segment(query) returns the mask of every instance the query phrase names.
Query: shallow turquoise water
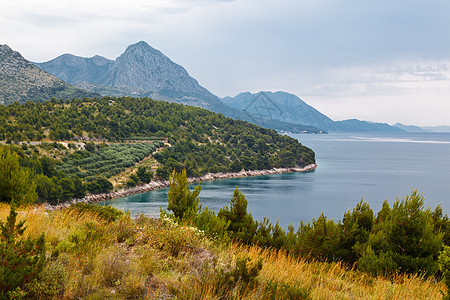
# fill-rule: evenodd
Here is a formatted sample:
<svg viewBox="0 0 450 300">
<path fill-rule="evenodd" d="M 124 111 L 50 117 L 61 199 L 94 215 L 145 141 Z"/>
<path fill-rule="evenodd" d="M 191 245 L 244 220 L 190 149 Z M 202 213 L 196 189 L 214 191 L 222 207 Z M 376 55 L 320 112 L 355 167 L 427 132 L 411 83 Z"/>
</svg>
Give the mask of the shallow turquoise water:
<svg viewBox="0 0 450 300">
<path fill-rule="evenodd" d="M 278 219 L 281 225 L 286 226 L 292 222 L 296 228 L 301 220 L 308 221 L 319 216 L 323 212 L 330 218 L 337 220 L 341 219 L 345 211 L 354 207 L 362 197 L 378 212 L 385 198 L 392 203 L 396 198 L 407 195 L 414 187 L 426 197 L 426 204 L 434 208 L 441 203 L 445 213 L 450 213 L 450 134 L 356 134 L 292 135 L 305 145 L 312 148 L 316 153 L 317 162 L 319 166 L 314 172 L 285 174 L 229 179 L 202 183 L 201 201 L 204 205 L 216 210 L 229 203 L 231 194 L 236 186 L 245 194 L 249 204 L 248 209 L 256 220 L 268 216 L 273 223 Z M 155 191 L 113 200 L 107 203 L 117 208 L 129 210 L 132 215 L 143 213 L 149 215 L 158 215 L 159 207 L 167 208 L 167 189 Z"/>
</svg>

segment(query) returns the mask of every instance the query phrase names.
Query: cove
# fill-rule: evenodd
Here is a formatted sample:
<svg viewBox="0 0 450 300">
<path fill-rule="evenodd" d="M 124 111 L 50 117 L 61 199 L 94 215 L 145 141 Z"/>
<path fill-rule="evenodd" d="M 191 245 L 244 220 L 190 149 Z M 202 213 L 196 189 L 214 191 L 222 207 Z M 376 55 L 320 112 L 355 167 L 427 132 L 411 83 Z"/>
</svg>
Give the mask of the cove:
<svg viewBox="0 0 450 300">
<path fill-rule="evenodd" d="M 342 218 L 345 211 L 354 207 L 361 198 L 368 202 L 376 213 L 386 198 L 391 203 L 397 198 L 409 194 L 414 188 L 425 195 L 425 203 L 433 209 L 440 203 L 445 213 L 450 213 L 450 134 L 427 133 L 423 134 L 364 134 L 291 135 L 315 151 L 318 167 L 315 171 L 306 173 L 294 173 L 238 178 L 202 182 L 201 203 L 217 211 L 221 207 L 229 204 L 230 197 L 236 186 L 244 193 L 248 201 L 248 209 L 256 220 L 262 220 L 266 215 L 274 224 L 278 218 L 283 228 L 292 223 L 296 228 L 301 220 L 308 222 L 322 213 L 336 221 Z M 127 209 L 134 216 L 142 213 L 157 217 L 160 207 L 167 208 L 167 189 L 153 191 L 112 200 L 105 203 L 121 209 Z"/>
</svg>

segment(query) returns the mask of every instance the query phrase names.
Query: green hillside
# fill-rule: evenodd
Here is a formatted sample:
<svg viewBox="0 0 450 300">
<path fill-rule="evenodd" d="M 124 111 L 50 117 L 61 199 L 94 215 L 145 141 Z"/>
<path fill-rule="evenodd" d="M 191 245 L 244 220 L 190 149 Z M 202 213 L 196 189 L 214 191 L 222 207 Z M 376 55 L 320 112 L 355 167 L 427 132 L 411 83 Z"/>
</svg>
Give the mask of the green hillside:
<svg viewBox="0 0 450 300">
<path fill-rule="evenodd" d="M 105 185 L 98 181 L 100 177 L 110 180 L 114 186 L 123 185 L 133 186 L 147 180 L 141 180 L 137 177 L 136 168 L 142 167 L 141 173 L 149 172 L 153 175 L 166 180 L 172 170 L 180 171 L 185 168 L 189 176 L 199 176 L 207 173 L 226 172 L 237 172 L 243 169 L 248 170 L 270 169 L 276 167 L 302 167 L 315 163 L 315 156 L 312 150 L 300 144 L 297 140 L 249 123 L 228 118 L 201 108 L 153 100 L 148 98 L 105 98 L 98 99 L 75 99 L 71 101 L 53 100 L 42 103 L 29 102 L 23 105 L 16 103 L 0 107 L 0 139 L 9 143 L 29 142 L 12 149 L 20 155 L 21 165 L 30 167 L 37 176 L 37 183 L 39 195 L 42 201 L 59 202 L 74 195 L 53 196 L 45 186 L 53 186 L 47 178 L 52 178 L 53 185 L 74 186 L 65 190 L 80 191 L 80 180 L 87 184 L 88 191 L 97 192 L 111 189 L 107 183 L 104 189 L 96 187 Z M 62 179 L 75 182 L 63 184 Z"/>
</svg>

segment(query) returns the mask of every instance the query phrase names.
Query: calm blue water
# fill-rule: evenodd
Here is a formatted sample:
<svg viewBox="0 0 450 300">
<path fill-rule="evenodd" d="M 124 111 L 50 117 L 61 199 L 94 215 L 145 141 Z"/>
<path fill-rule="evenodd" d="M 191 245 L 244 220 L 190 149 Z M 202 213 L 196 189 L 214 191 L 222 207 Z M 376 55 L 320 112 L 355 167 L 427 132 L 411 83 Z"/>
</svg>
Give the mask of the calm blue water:
<svg viewBox="0 0 450 300">
<path fill-rule="evenodd" d="M 392 203 L 396 198 L 409 194 L 413 188 L 424 194 L 427 206 L 434 208 L 441 203 L 445 214 L 450 214 L 450 134 L 356 134 L 292 135 L 303 144 L 313 149 L 319 166 L 314 172 L 285 174 L 222 180 L 202 183 L 201 201 L 207 206 L 217 211 L 221 206 L 229 205 L 230 196 L 236 186 L 245 194 L 248 201 L 248 209 L 256 220 L 268 216 L 273 223 L 279 218 L 280 224 L 286 227 L 291 222 L 296 228 L 302 218 L 306 222 L 318 217 L 323 211 L 329 218 L 336 220 L 341 219 L 345 211 L 354 207 L 363 196 L 375 211 L 379 210 L 384 200 L 388 199 Z M 110 201 L 109 204 L 120 209 L 128 209 L 133 216 L 142 213 L 148 215 L 158 215 L 159 207 L 167 208 L 167 189 L 164 189 Z"/>
</svg>

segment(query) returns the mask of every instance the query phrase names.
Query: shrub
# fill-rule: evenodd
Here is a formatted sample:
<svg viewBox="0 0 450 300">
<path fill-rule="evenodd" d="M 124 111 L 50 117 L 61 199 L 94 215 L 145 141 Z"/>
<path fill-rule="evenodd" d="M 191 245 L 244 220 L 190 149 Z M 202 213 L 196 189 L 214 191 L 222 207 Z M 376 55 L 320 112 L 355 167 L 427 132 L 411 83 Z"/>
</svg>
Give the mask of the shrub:
<svg viewBox="0 0 450 300">
<path fill-rule="evenodd" d="M 108 206 L 95 205 L 91 204 L 81 203 L 77 203 L 73 205 L 69 209 L 77 211 L 81 214 L 80 215 L 85 213 L 86 212 L 93 212 L 99 216 L 102 219 L 110 223 L 115 221 L 119 219 L 119 218 L 125 214 L 122 211 L 112 207 L 108 205 Z"/>
<path fill-rule="evenodd" d="M 216 289 L 216 293 L 219 295 L 225 294 L 229 292 L 233 289 L 237 287 L 241 297 L 247 289 L 252 289 L 258 284 L 257 277 L 262 268 L 262 259 L 258 259 L 256 262 L 250 263 L 250 259 L 247 257 L 240 257 L 238 256 L 234 267 L 229 266 L 225 268 L 220 269 L 216 274 L 216 283 L 215 285 Z"/>
</svg>

